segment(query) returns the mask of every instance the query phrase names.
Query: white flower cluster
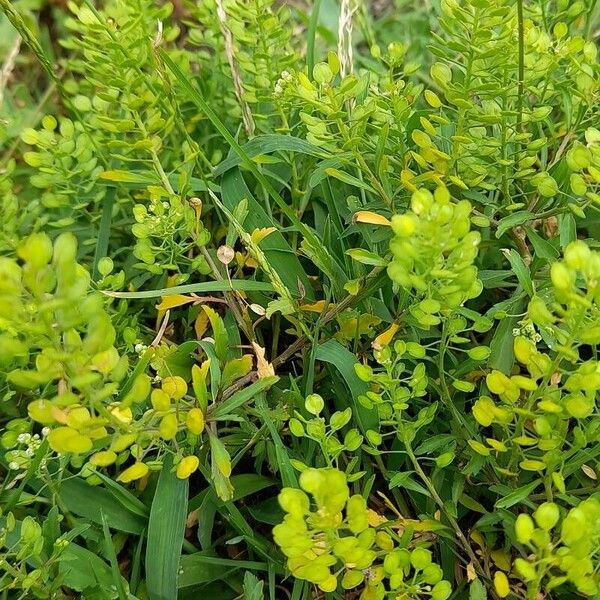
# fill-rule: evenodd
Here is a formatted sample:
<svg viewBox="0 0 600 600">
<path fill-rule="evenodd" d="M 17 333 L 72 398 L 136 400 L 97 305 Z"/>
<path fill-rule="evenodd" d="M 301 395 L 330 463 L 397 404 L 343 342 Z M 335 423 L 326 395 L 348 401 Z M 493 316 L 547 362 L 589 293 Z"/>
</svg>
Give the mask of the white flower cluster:
<svg viewBox="0 0 600 600">
<path fill-rule="evenodd" d="M 136 343 L 134 347 L 135 352 L 140 356 L 147 350 L 148 346 L 142 343 Z"/>
<path fill-rule="evenodd" d="M 39 448 L 42 442 L 42 440 L 39 434 L 32 435 L 28 433 L 21 433 L 17 438 L 17 442 L 25 447 L 8 452 L 7 457 L 9 460 L 8 468 L 12 470 L 17 470 L 25 468 L 28 466 L 29 459 L 33 457 Z M 47 435 L 48 431 L 48 427 L 41 431 L 43 436 Z"/>
<path fill-rule="evenodd" d="M 276 97 L 280 96 L 283 92 L 285 87 L 293 78 L 292 74 L 291 74 L 285 69 L 281 74 L 274 88 L 274 96 Z"/>
<path fill-rule="evenodd" d="M 522 322 L 519 327 L 515 327 L 512 331 L 513 337 L 521 336 L 526 338 L 535 343 L 539 343 L 542 339 L 541 335 L 537 332 L 533 323 L 529 322 Z"/>
</svg>

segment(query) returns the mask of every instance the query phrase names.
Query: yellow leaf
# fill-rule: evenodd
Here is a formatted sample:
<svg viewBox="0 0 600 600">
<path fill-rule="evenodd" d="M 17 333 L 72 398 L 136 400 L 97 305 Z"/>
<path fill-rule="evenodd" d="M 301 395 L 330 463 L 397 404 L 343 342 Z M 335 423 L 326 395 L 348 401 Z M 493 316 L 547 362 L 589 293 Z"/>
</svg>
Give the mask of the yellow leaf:
<svg viewBox="0 0 600 600">
<path fill-rule="evenodd" d="M 371 509 L 368 509 L 368 520 L 369 526 L 374 527 L 378 527 L 389 520 L 375 511 Z"/>
<path fill-rule="evenodd" d="M 467 578 L 468 582 L 474 581 L 477 577 L 476 572 L 474 566 L 472 562 L 470 562 L 467 566 L 466 571 L 467 569 Z"/>
<path fill-rule="evenodd" d="M 305 304 L 300 306 L 301 310 L 309 312 L 321 313 L 328 305 L 327 301 L 323 300 L 320 300 L 316 302 L 311 304 Z"/>
<path fill-rule="evenodd" d="M 236 251 L 235 255 L 235 259 L 236 263 L 239 268 L 243 268 L 245 264 L 246 258 L 246 254 L 241 253 L 240 251 Z"/>
<path fill-rule="evenodd" d="M 265 227 L 267 228 L 255 229 L 251 234 L 251 238 L 253 242 L 257 245 L 264 240 L 267 236 L 276 231 L 276 227 Z"/>
<path fill-rule="evenodd" d="M 197 339 L 201 339 L 206 331 L 209 323 L 208 317 L 204 311 L 201 311 L 198 315 L 195 321 L 194 326 Z"/>
<path fill-rule="evenodd" d="M 468 190 L 468 187 L 459 177 L 451 175 L 450 174 L 449 178 L 453 183 L 464 190 Z"/>
<path fill-rule="evenodd" d="M 265 348 L 263 348 L 254 342 L 251 342 L 256 355 L 257 363 L 257 374 L 259 379 L 261 379 L 274 376 L 275 374 L 274 368 L 272 364 L 268 362 L 265 358 Z"/>
<path fill-rule="evenodd" d="M 164 287 L 172 287 L 177 285 L 179 281 L 179 277 L 181 277 L 177 274 L 172 274 L 167 277 L 166 286 Z"/>
<path fill-rule="evenodd" d="M 418 190 L 417 186 L 412 182 L 414 178 L 414 174 L 409 170 L 403 169 L 400 174 L 401 181 L 403 184 L 409 191 L 414 192 Z"/>
<path fill-rule="evenodd" d="M 390 327 L 380 334 L 373 340 L 372 344 L 373 350 L 381 350 L 387 346 L 388 346 L 391 341 L 398 330 L 400 325 L 393 323 Z"/>
<path fill-rule="evenodd" d="M 189 303 L 194 302 L 194 298 L 189 296 L 178 294 L 174 294 L 176 295 L 163 296 L 160 304 L 156 306 L 157 310 L 161 311 L 165 311 L 177 307 L 182 306 Z"/>
<path fill-rule="evenodd" d="M 485 540 L 483 536 L 479 531 L 475 530 L 473 530 L 470 534 L 471 539 L 479 546 L 482 548 L 485 548 Z"/>
<path fill-rule="evenodd" d="M 374 212 L 370 211 L 359 211 L 354 214 L 353 220 L 356 222 L 371 224 L 375 225 L 390 226 L 391 222 L 385 217 Z"/>
</svg>

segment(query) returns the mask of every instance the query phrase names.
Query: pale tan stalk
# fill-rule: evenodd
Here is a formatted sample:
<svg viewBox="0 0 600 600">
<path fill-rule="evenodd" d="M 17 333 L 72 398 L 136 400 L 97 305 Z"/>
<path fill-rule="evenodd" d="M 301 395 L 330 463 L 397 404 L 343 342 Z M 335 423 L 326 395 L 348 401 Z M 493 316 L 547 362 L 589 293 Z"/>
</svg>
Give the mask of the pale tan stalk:
<svg viewBox="0 0 600 600">
<path fill-rule="evenodd" d="M 0 106 L 2 106 L 4 98 L 4 94 L 8 81 L 11 76 L 15 66 L 17 58 L 19 54 L 22 39 L 20 35 L 17 35 L 10 49 L 0 72 Z"/>
<path fill-rule="evenodd" d="M 353 72 L 353 48 L 352 44 L 353 16 L 358 7 L 353 0 L 341 0 L 340 13 L 338 24 L 338 56 L 340 63 L 340 74 L 342 77 Z"/>
<path fill-rule="evenodd" d="M 234 91 L 242 111 L 242 118 L 246 132 L 250 136 L 254 135 L 255 125 L 251 110 L 247 102 L 245 101 L 242 80 L 236 64 L 233 40 L 231 32 L 227 25 L 227 15 L 224 8 L 223 0 L 216 0 L 217 12 L 221 31 L 224 39 L 226 55 L 229 65 L 234 87 Z"/>
</svg>

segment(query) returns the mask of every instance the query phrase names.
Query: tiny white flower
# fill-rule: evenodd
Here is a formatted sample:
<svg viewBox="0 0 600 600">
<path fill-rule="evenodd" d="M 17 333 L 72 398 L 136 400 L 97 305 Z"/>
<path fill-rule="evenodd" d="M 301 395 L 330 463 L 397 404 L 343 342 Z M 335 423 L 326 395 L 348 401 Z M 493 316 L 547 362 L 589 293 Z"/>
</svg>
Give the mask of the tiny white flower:
<svg viewBox="0 0 600 600">
<path fill-rule="evenodd" d="M 48 427 L 44 427 L 41 432 L 43 437 L 46 437 L 49 433 L 50 432 L 50 428 Z"/>
<path fill-rule="evenodd" d="M 29 442 L 31 438 L 31 435 L 27 433 L 21 433 L 17 438 L 17 440 L 18 442 L 23 444 Z"/>
</svg>

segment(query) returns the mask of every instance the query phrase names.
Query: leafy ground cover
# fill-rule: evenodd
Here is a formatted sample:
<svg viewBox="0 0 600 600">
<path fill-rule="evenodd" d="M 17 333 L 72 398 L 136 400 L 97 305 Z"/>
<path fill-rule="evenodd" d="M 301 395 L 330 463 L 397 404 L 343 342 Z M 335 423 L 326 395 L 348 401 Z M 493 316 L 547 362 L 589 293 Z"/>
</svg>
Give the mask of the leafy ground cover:
<svg viewBox="0 0 600 600">
<path fill-rule="evenodd" d="M 600 8 L 595 0 L 468 0 L 415 1 L 135 0 L 2 0 L 0 95 L 0 446 L 0 598 L 119 600 L 232 599 L 480 600 L 506 598 L 529 600 L 600 598 L 600 416 L 598 411 L 600 320 L 600 158 L 598 41 Z"/>
</svg>

